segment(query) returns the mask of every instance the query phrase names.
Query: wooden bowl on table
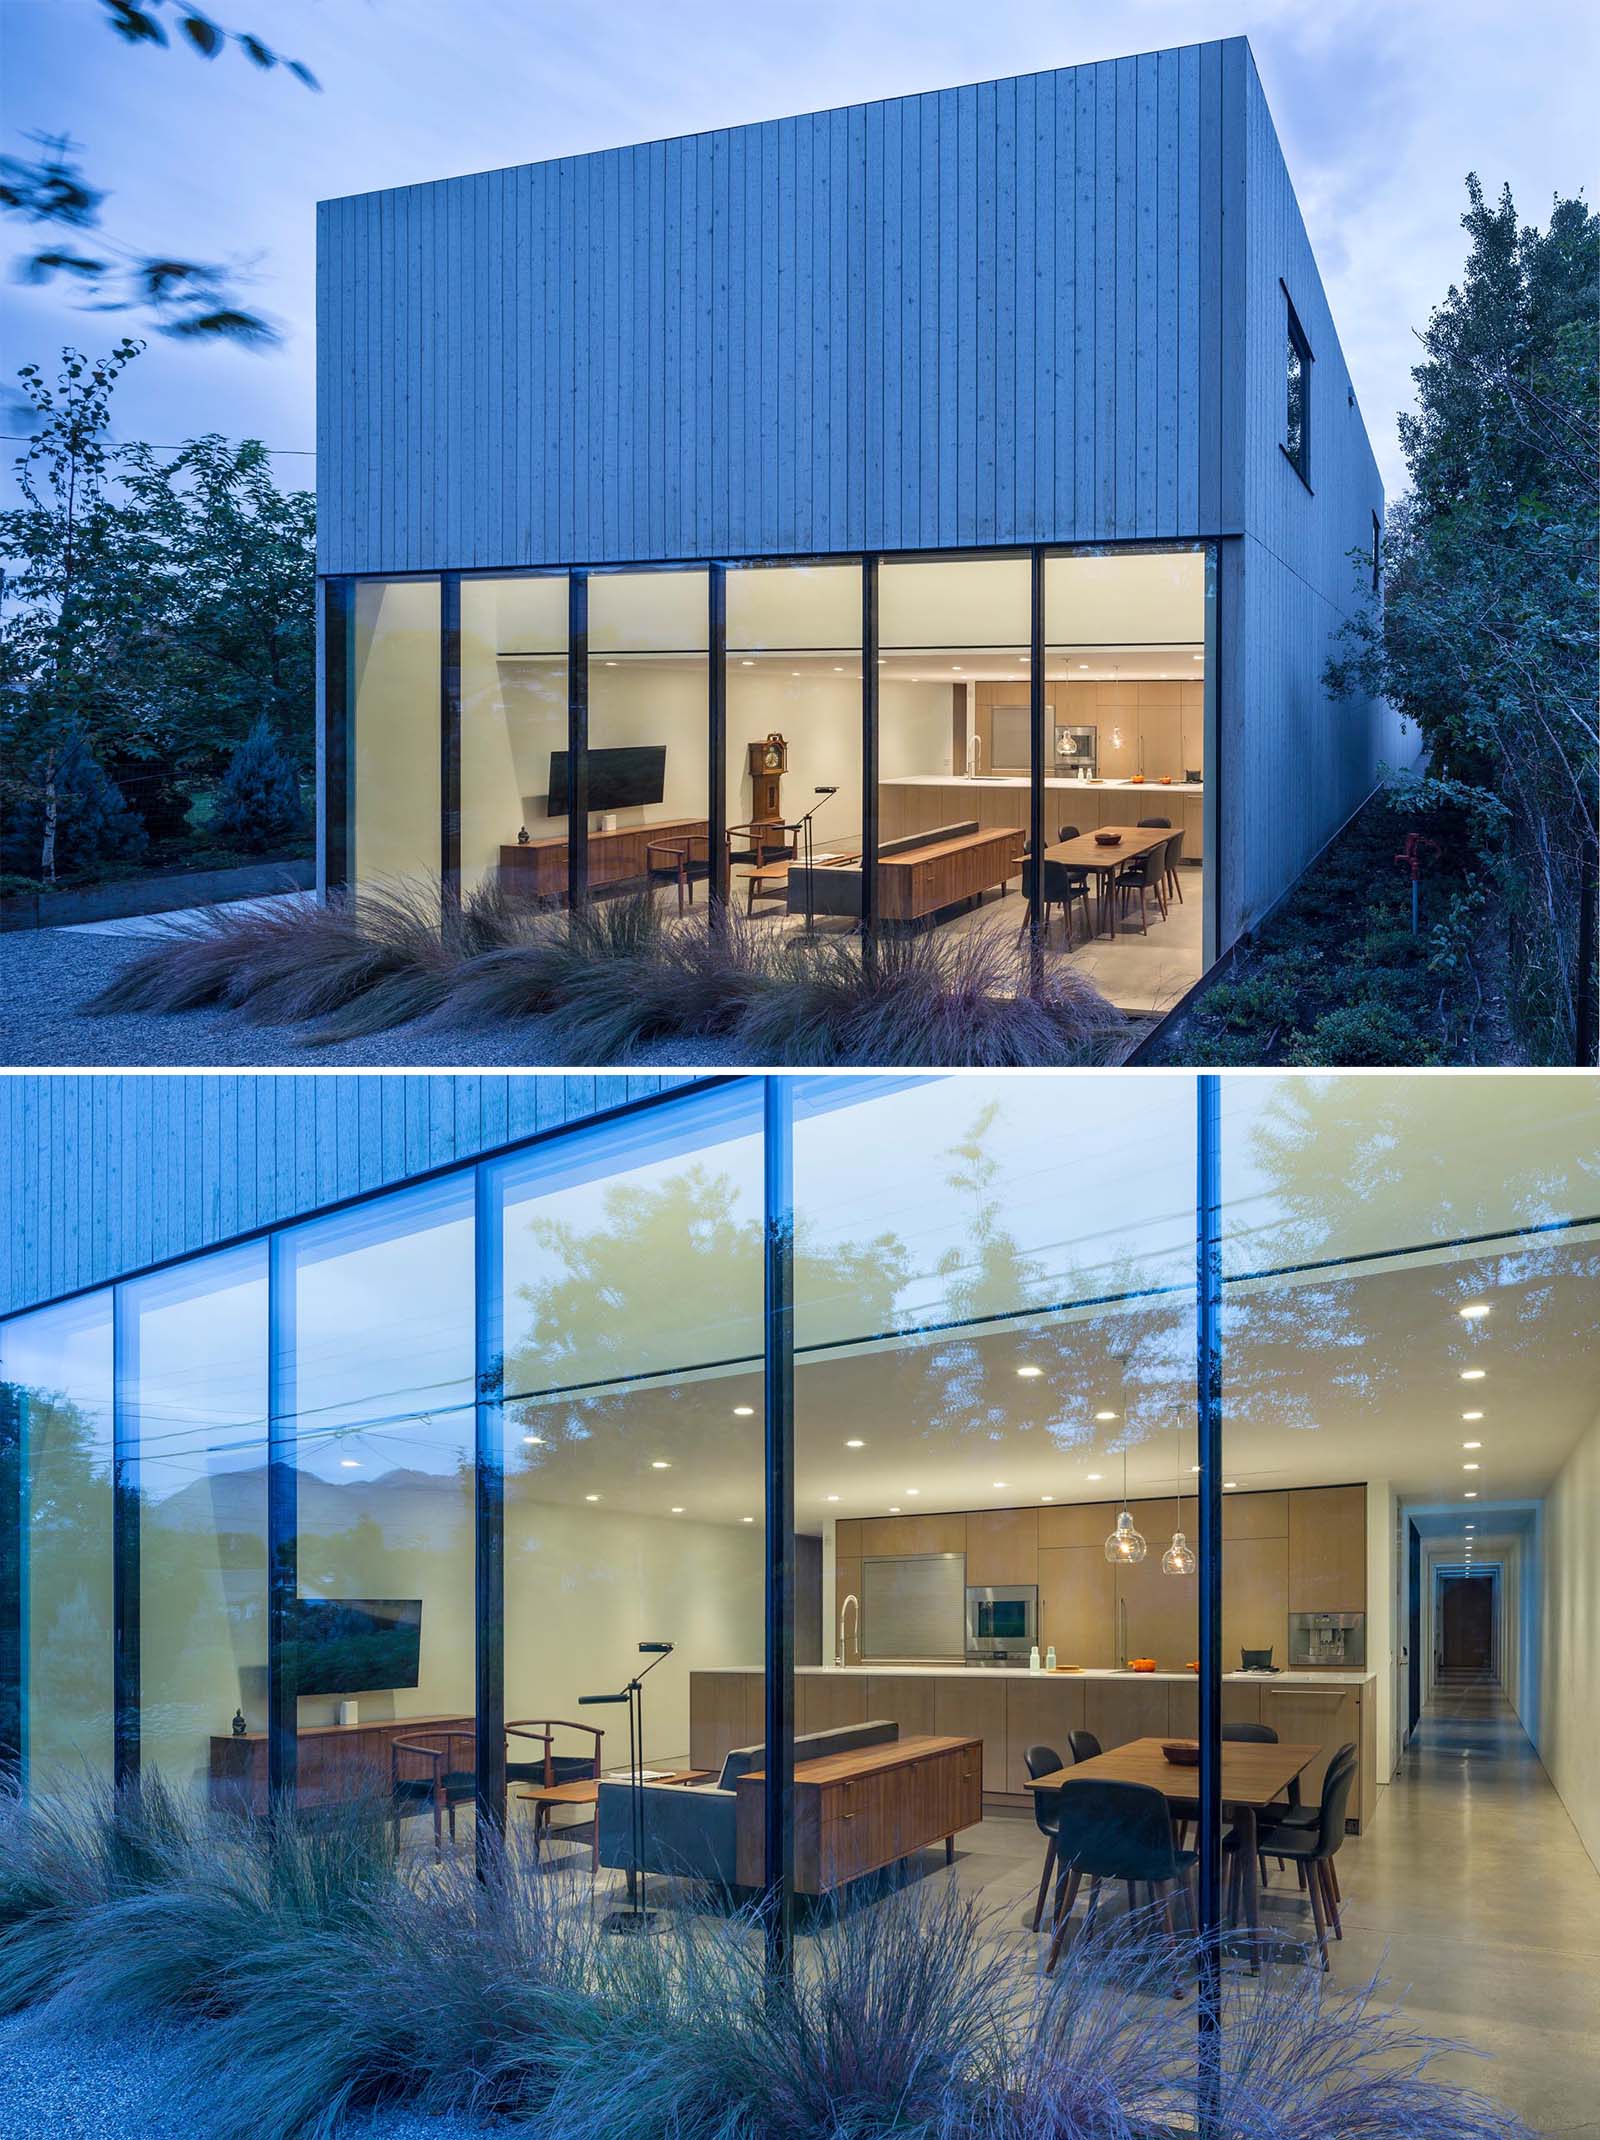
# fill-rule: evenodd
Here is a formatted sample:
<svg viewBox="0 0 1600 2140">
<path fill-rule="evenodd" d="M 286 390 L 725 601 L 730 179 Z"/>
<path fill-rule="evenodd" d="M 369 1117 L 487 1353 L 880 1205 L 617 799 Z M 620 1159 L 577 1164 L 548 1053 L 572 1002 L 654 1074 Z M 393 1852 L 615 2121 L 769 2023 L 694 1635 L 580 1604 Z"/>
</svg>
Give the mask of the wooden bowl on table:
<svg viewBox="0 0 1600 2140">
<path fill-rule="evenodd" d="M 1120 846 L 1122 842 L 1122 837 L 1120 833 L 1100 831 L 1095 834 L 1095 844 L 1102 847 L 1113 848 Z"/>
<path fill-rule="evenodd" d="M 1197 1767 L 1199 1763 L 1199 1747 L 1197 1742 L 1185 1741 L 1163 1742 L 1162 1749 L 1163 1757 L 1171 1765 L 1189 1768 Z"/>
</svg>

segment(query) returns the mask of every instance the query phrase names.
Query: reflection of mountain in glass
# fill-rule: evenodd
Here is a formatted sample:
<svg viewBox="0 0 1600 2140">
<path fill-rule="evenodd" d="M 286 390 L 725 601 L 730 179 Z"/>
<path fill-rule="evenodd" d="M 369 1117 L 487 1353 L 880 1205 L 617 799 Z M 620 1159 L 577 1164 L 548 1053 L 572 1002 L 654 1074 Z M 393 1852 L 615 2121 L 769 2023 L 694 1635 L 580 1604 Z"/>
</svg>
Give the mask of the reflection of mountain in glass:
<svg viewBox="0 0 1600 2140">
<path fill-rule="evenodd" d="M 347 1694 L 416 1687 L 419 1667 L 422 1600 L 329 1599 L 299 1598 L 284 1654 L 287 1679 L 301 1695 Z"/>
</svg>

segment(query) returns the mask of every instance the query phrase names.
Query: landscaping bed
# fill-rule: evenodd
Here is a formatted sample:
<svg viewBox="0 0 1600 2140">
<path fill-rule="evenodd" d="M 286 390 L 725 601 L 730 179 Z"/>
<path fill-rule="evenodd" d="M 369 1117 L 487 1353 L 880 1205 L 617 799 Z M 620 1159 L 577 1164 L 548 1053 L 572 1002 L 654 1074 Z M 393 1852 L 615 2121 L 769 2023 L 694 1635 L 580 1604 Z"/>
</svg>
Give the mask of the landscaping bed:
<svg viewBox="0 0 1600 2140">
<path fill-rule="evenodd" d="M 1377 793 L 1313 864 L 1277 910 L 1153 1033 L 1138 1054 L 1140 1062 L 1179 1066 L 1385 1067 L 1512 1062 L 1518 1059 L 1503 1012 L 1505 940 L 1492 862 L 1484 860 L 1458 815 L 1447 806 L 1422 806 L 1423 785 L 1400 778 Z M 1398 859 L 1413 834 L 1422 860 L 1416 933 L 1412 928 L 1410 869 Z"/>
</svg>

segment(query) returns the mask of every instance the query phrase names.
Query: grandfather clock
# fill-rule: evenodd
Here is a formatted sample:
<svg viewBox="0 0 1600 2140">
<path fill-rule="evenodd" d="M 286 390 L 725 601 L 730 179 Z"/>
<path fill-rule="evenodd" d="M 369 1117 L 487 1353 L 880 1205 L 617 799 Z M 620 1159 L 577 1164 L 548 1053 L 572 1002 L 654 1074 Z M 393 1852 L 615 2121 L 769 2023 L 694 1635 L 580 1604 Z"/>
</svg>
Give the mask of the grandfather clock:
<svg viewBox="0 0 1600 2140">
<path fill-rule="evenodd" d="M 752 785 L 752 847 L 769 851 L 784 844 L 782 832 L 781 780 L 787 769 L 787 743 L 780 733 L 771 733 L 764 740 L 748 744 L 749 769 Z M 772 827 L 772 837 L 766 837 L 763 828 Z"/>
</svg>

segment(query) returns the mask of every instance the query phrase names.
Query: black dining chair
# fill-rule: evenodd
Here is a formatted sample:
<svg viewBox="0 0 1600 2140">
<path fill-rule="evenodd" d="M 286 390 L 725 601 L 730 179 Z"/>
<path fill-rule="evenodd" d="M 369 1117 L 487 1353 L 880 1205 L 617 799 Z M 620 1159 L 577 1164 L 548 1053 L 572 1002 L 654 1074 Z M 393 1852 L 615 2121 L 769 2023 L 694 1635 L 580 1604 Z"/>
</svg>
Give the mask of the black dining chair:
<svg viewBox="0 0 1600 2140">
<path fill-rule="evenodd" d="M 1058 1859 L 1060 1789 L 1031 1792 L 1036 1826 L 1047 1841 L 1047 1851 L 1030 1929 L 1037 1933 L 1050 1881 Z M 1042 1743 L 1026 1748 L 1025 1763 L 1030 1779 L 1054 1773 L 1066 1766 L 1058 1752 Z"/>
<path fill-rule="evenodd" d="M 1257 1839 L 1262 1852 L 1294 1861 L 1308 1891 L 1319 1954 L 1324 1972 L 1329 1968 L 1327 1932 L 1330 1921 L 1336 1938 L 1342 1940 L 1341 1901 L 1332 1862 L 1344 1840 L 1348 1804 L 1356 1773 L 1356 1759 L 1353 1750 L 1342 1763 L 1337 1755 L 1327 1771 L 1314 1826 L 1287 1820 L 1261 1832 Z M 1234 1850 L 1229 1893 L 1236 1892 L 1239 1882 L 1238 1850 Z"/>
<path fill-rule="evenodd" d="M 1102 1748 L 1098 1738 L 1091 1732 L 1085 1729 L 1076 1729 L 1069 1734 L 1069 1747 L 1072 1761 L 1075 1765 L 1101 1756 Z"/>
<path fill-rule="evenodd" d="M 1296 1778 L 1290 1788 L 1288 1808 L 1284 1813 L 1273 1817 L 1273 1826 L 1296 1826 L 1309 1830 L 1317 1827 L 1320 1817 L 1320 1805 L 1308 1806 L 1302 1803 L 1299 1782 Z M 1353 1771 L 1357 1765 L 1357 1748 L 1355 1742 L 1345 1742 L 1331 1757 L 1324 1778 L 1324 1791 L 1327 1786 L 1327 1776 L 1347 1764 Z M 1340 1900 L 1337 1868 L 1330 1859 L 1328 1869 L 1336 1901 Z"/>
<path fill-rule="evenodd" d="M 1073 948 L 1072 907 L 1077 902 L 1083 902 L 1085 937 L 1092 936 L 1093 928 L 1087 872 L 1047 859 L 1044 863 L 1042 917 L 1048 930 L 1050 907 L 1060 903 L 1063 913 L 1067 950 Z M 1030 898 L 1032 891 L 1032 858 L 1025 855 L 1021 862 L 1021 882 L 1024 899 Z"/>
<path fill-rule="evenodd" d="M 1168 889 L 1177 897 L 1179 903 L 1184 903 L 1178 871 L 1182 860 L 1182 853 L 1185 834 L 1180 828 L 1165 844 L 1164 875 Z"/>
<path fill-rule="evenodd" d="M 1245 1721 L 1233 1721 L 1222 1724 L 1220 1738 L 1225 1743 L 1279 1744 L 1279 1735 L 1271 1725 Z M 1187 1842 L 1190 1823 L 1197 1817 L 1192 1802 L 1186 1802 L 1177 1824 L 1177 1839 L 1181 1848 Z M 1293 1810 L 1301 1805 L 1298 1778 L 1290 1781 L 1288 1806 Z M 1259 1866 L 1262 1879 L 1266 1883 L 1265 1857 L 1261 1856 Z"/>
<path fill-rule="evenodd" d="M 1137 1886 L 1144 1884 L 1151 1909 L 1161 1903 L 1173 1966 L 1173 1996 L 1182 1995 L 1176 1965 L 1173 1892 L 1183 1893 L 1191 1932 L 1197 1924 L 1189 1879 L 1198 1854 L 1175 1848 L 1166 1796 L 1152 1785 L 1096 1778 L 1065 1782 L 1060 1792 L 1058 1859 L 1061 1869 L 1047 1975 L 1057 1964 L 1082 1878 L 1090 1877 L 1091 1889 L 1083 1926 L 1084 1937 L 1092 1934 L 1102 1881 L 1113 1878 L 1127 1883 L 1131 1908 L 1136 1905 Z"/>
<path fill-rule="evenodd" d="M 1137 821 L 1138 829 L 1171 829 L 1171 820 L 1163 816 L 1145 817 Z"/>
<path fill-rule="evenodd" d="M 1115 882 L 1115 888 L 1125 905 L 1134 893 L 1138 894 L 1141 932 L 1148 933 L 1146 902 L 1149 893 L 1154 891 L 1162 919 L 1166 918 L 1167 906 L 1164 882 L 1166 847 L 1164 843 L 1128 861 L 1118 873 Z"/>
</svg>

